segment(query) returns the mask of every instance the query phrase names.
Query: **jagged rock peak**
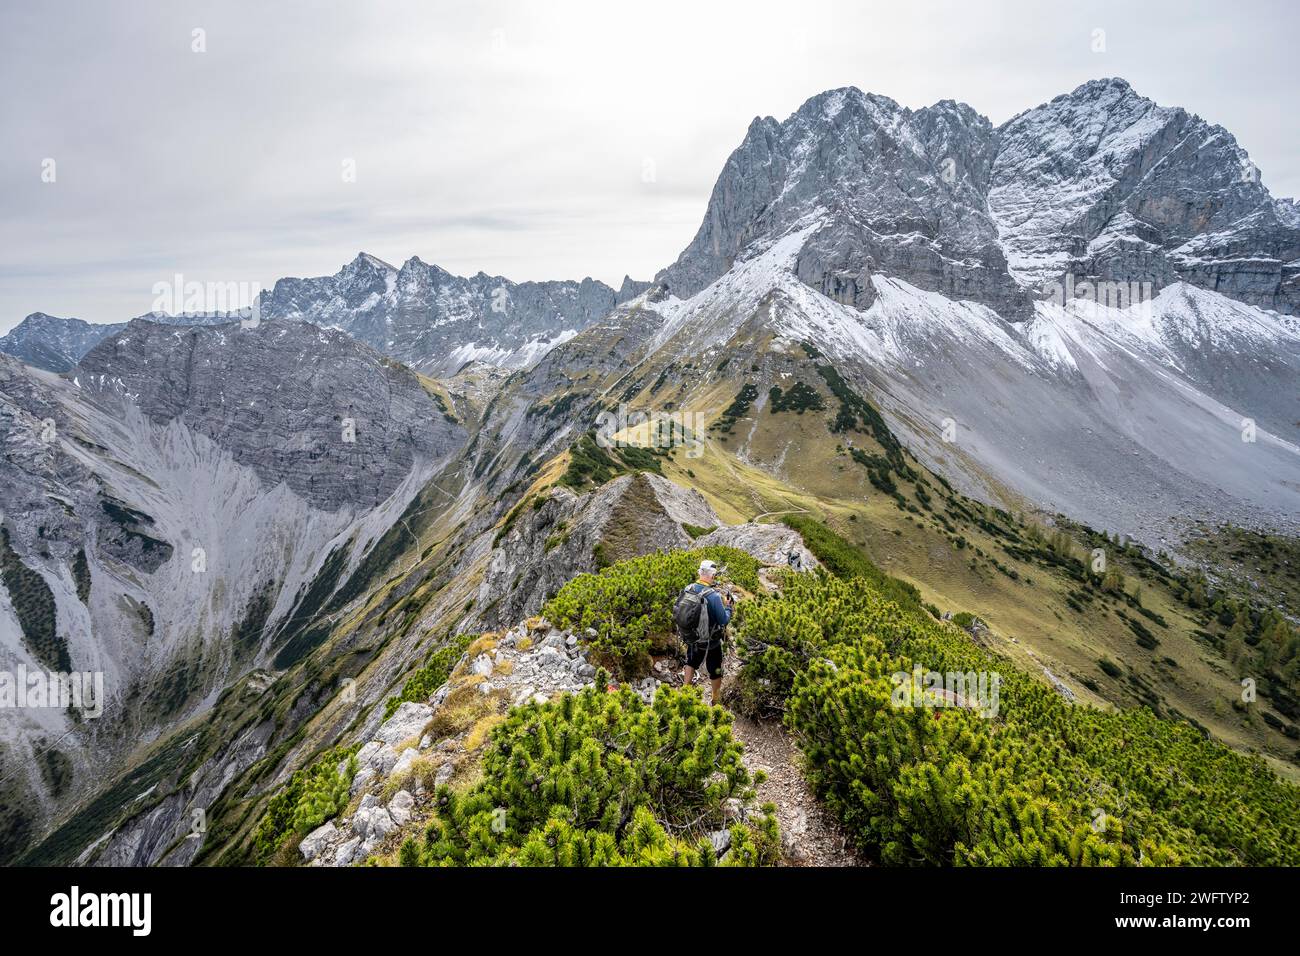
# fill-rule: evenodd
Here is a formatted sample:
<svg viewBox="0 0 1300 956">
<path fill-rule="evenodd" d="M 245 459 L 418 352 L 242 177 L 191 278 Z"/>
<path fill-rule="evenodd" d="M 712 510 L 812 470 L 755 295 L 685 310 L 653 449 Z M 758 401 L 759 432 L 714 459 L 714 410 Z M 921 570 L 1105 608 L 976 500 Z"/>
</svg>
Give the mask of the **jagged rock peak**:
<svg viewBox="0 0 1300 956">
<path fill-rule="evenodd" d="M 674 263 L 656 277 L 674 296 L 692 297 L 743 260 L 797 229 L 816 226 L 805 238 L 796 269 L 801 280 L 834 300 L 865 310 L 874 302 L 871 277 L 878 274 L 902 279 L 920 288 L 987 304 L 1009 319 L 1026 318 L 1044 286 L 1069 274 L 1091 279 L 1149 282 L 1157 289 L 1182 281 L 1223 292 L 1250 304 L 1294 314 L 1300 307 L 1300 233 L 1295 202 L 1271 198 L 1250 158 L 1227 131 L 1177 107 L 1161 107 L 1118 78 L 1102 78 L 1019 114 L 997 128 L 971 107 L 950 99 L 913 111 L 882 95 L 847 87 L 818 93 L 784 121 L 757 117 L 723 168 L 696 236 Z"/>
</svg>

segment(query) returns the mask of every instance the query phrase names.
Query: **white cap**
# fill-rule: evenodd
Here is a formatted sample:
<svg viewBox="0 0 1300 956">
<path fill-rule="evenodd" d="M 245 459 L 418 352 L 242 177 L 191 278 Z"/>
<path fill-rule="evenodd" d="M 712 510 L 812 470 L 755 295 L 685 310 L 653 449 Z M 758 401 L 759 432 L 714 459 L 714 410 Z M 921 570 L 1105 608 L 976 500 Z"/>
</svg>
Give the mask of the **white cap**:
<svg viewBox="0 0 1300 956">
<path fill-rule="evenodd" d="M 698 573 L 701 575 L 708 574 L 715 574 L 717 570 L 717 564 L 711 560 L 706 559 L 700 562 Z"/>
</svg>

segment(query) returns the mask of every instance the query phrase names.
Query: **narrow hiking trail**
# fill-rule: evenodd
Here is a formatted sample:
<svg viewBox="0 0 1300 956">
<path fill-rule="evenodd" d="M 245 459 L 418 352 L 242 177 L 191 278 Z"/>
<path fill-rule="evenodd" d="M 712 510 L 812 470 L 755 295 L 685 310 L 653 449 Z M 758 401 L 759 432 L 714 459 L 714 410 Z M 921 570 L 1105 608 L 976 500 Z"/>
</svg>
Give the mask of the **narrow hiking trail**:
<svg viewBox="0 0 1300 956">
<path fill-rule="evenodd" d="M 817 800 L 799 766 L 800 752 L 778 721 L 749 719 L 733 710 L 733 735 L 744 744 L 743 760 L 749 772 L 763 771 L 767 778 L 757 789 L 757 804 L 770 802 L 775 805 L 782 838 L 783 865 L 815 867 L 864 866 L 865 862 L 821 802 Z M 732 645 L 726 652 L 721 698 L 727 701 L 741 663 Z M 656 666 L 656 677 L 666 683 L 681 686 L 681 662 L 664 657 Z M 694 683 L 708 699 L 709 691 L 707 675 L 697 674 Z"/>
<path fill-rule="evenodd" d="M 771 721 L 755 721 L 737 714 L 734 718 L 733 733 L 745 746 L 744 761 L 749 771 L 763 770 L 768 778 L 757 790 L 759 804 L 771 801 L 776 805 L 786 866 L 836 867 L 865 865 L 863 860 L 812 792 L 797 763 L 798 753 L 784 728 Z"/>
</svg>

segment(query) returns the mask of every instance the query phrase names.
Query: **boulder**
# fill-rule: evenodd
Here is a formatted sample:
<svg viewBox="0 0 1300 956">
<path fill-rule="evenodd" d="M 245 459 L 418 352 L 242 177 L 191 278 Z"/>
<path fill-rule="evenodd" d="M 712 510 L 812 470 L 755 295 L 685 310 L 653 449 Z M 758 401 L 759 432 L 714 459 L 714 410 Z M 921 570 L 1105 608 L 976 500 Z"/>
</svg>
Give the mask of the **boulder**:
<svg viewBox="0 0 1300 956">
<path fill-rule="evenodd" d="M 376 739 L 383 743 L 394 746 L 411 737 L 421 734 L 431 718 L 433 713 L 432 708 L 426 704 L 407 701 L 401 704 L 391 718 L 382 725 L 376 735 Z"/>
<path fill-rule="evenodd" d="M 388 804 L 387 809 L 391 818 L 398 826 L 402 826 L 409 822 L 414 805 L 414 797 L 406 789 L 397 793 Z"/>
<path fill-rule="evenodd" d="M 377 776 L 376 770 L 367 767 L 359 770 L 353 778 L 349 791 L 350 796 L 355 796 L 369 785 Z"/>
<path fill-rule="evenodd" d="M 352 832 L 361 836 L 364 840 L 377 843 L 399 826 L 383 806 L 371 806 L 357 811 L 352 820 Z"/>
<path fill-rule="evenodd" d="M 708 836 L 716 855 L 720 857 L 729 850 L 731 843 L 731 834 L 730 830 L 726 828 L 710 832 Z"/>
<path fill-rule="evenodd" d="M 356 858 L 362 842 L 360 838 L 354 837 L 339 846 L 335 853 L 334 862 L 334 866 L 349 866 Z"/>
<path fill-rule="evenodd" d="M 398 759 L 398 753 L 391 745 L 377 741 L 372 741 L 361 748 L 357 755 L 359 769 L 369 769 L 380 775 L 388 776 Z"/>
<path fill-rule="evenodd" d="M 302 854 L 305 861 L 313 861 L 339 832 L 332 821 L 326 823 L 314 830 L 304 838 L 299 845 L 299 850 Z"/>
<path fill-rule="evenodd" d="M 420 751 L 416 748 L 412 747 L 401 752 L 389 775 L 392 777 L 397 777 L 407 772 L 420 756 Z"/>
</svg>

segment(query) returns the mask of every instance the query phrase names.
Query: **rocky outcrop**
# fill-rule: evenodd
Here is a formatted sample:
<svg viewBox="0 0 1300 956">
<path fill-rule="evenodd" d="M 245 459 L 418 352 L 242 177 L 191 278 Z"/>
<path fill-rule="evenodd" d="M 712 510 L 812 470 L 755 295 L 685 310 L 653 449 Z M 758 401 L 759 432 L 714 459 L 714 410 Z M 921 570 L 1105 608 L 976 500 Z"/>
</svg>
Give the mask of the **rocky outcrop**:
<svg viewBox="0 0 1300 956">
<path fill-rule="evenodd" d="M 207 327 L 178 328 L 136 319 L 121 333 L 95 347 L 82 360 L 76 374 L 83 389 L 125 397 L 157 425 L 182 417 L 188 426 L 230 452 L 236 461 L 254 469 L 270 490 L 283 481 L 299 496 L 321 510 L 368 509 L 388 497 L 419 460 L 434 461 L 464 443 L 464 429 L 446 420 L 414 373 L 341 333 L 298 322 L 264 322 L 250 329 L 237 323 Z"/>
<path fill-rule="evenodd" d="M 596 570 L 600 565 L 644 554 L 693 547 L 693 539 L 683 527 L 684 523 L 712 529 L 720 523 L 717 516 L 702 495 L 651 473 L 623 475 L 584 495 L 562 487 L 552 488 L 544 498 L 526 499 L 492 552 L 475 602 L 482 610 L 462 628 L 491 627 L 538 612 L 544 601 L 575 575 Z"/>
<path fill-rule="evenodd" d="M 747 552 L 764 564 L 772 566 L 787 566 L 797 570 L 811 570 L 821 565 L 815 556 L 808 550 L 799 534 L 786 526 L 778 524 L 761 524 L 752 522 L 741 525 L 723 526 L 697 539 L 695 547 L 716 546 L 727 546 Z"/>
</svg>

